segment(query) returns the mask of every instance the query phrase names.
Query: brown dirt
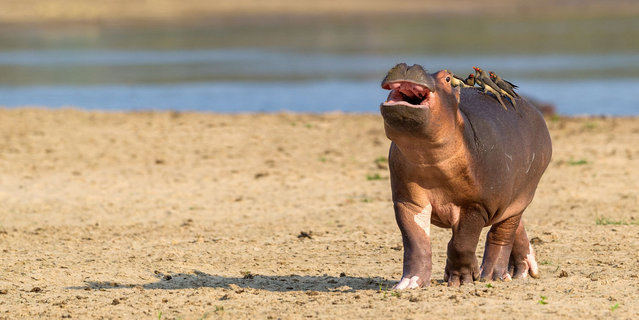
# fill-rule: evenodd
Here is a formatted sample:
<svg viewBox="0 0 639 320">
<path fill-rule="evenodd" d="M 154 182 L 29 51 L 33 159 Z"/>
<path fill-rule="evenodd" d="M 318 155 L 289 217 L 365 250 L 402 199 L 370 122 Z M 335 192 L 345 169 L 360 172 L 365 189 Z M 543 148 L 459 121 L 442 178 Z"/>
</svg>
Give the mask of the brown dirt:
<svg viewBox="0 0 639 320">
<path fill-rule="evenodd" d="M 554 145 L 553 161 L 542 180 L 535 200 L 524 216 L 541 265 L 542 278 L 509 282 L 477 283 L 449 289 L 441 282 L 449 230 L 433 228 L 434 280 L 429 288 L 396 293 L 389 289 L 401 275 L 401 239 L 392 211 L 387 168 L 384 161 L 388 146 L 379 115 L 320 115 L 272 114 L 223 115 L 187 113 L 108 113 L 20 108 L 0 112 L 0 319 L 35 318 L 153 318 L 172 319 L 227 318 L 231 319 L 362 318 L 605 318 L 636 319 L 639 315 L 639 165 L 639 118 L 608 118 L 556 119 L 549 122 Z"/>
</svg>

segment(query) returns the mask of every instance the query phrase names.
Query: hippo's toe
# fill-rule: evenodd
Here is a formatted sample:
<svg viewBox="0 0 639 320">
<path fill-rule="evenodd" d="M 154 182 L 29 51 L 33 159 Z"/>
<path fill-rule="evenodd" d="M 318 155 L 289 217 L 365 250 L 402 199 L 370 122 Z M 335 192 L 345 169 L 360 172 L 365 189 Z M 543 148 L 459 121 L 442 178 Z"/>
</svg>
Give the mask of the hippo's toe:
<svg viewBox="0 0 639 320">
<path fill-rule="evenodd" d="M 396 290 L 413 289 L 421 287 L 423 283 L 421 283 L 419 276 L 414 276 L 409 278 L 407 277 L 402 277 L 402 279 L 392 288 Z"/>
</svg>

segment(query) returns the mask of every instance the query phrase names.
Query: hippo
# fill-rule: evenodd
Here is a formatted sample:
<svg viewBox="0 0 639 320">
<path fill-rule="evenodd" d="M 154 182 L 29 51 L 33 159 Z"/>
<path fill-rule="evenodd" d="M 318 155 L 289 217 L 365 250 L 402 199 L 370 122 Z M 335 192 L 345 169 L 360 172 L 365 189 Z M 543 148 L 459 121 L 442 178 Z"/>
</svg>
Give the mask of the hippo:
<svg viewBox="0 0 639 320">
<path fill-rule="evenodd" d="M 403 240 L 403 274 L 394 289 L 411 289 L 429 285 L 432 267 L 430 225 L 452 229 L 452 237 L 448 244 L 444 280 L 450 286 L 472 283 L 476 280 L 509 281 L 515 278 L 539 277 L 538 265 L 523 224 L 522 214 L 532 200 L 541 177 L 550 162 L 552 151 L 550 136 L 544 119 L 540 112 L 523 98 L 516 98 L 516 109 L 511 103 L 507 109 L 503 108 L 494 97 L 475 88 L 459 88 L 451 85 L 451 73 L 445 70 L 429 74 L 421 65 L 400 63 L 391 69 L 382 82 L 382 88 L 390 90 L 387 100 L 380 105 L 386 136 L 392 141 L 389 152 L 389 166 L 394 212 Z M 476 249 L 482 229 L 489 226 L 481 267 L 477 262 Z"/>
</svg>

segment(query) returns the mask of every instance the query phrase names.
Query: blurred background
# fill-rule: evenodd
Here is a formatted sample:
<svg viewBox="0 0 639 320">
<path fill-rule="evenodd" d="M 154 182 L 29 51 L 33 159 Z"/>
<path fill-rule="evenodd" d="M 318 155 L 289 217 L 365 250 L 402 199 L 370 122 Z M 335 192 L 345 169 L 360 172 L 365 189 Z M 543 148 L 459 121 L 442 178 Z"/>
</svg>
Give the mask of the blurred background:
<svg viewBox="0 0 639 320">
<path fill-rule="evenodd" d="M 419 63 L 432 71 L 447 69 L 466 77 L 475 65 L 493 71 L 520 86 L 519 93 L 556 106 L 558 113 L 565 115 L 639 115 L 639 0 L 445 1 L 441 0 L 417 1 L 343 0 L 339 1 L 273 0 L 113 0 L 109 1 L 67 0 L 0 0 L 0 106 L 75 107 L 94 110 L 191 110 L 221 112 L 271 112 L 284 110 L 302 112 L 378 112 L 378 105 L 388 94 L 378 86 L 387 70 L 398 62 Z"/>
</svg>

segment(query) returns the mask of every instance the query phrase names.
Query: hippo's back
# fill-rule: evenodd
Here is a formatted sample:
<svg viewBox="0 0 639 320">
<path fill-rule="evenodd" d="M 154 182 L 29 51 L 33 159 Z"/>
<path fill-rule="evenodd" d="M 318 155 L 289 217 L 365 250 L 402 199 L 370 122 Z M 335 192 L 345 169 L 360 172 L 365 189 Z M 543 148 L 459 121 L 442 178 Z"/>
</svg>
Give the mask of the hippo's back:
<svg viewBox="0 0 639 320">
<path fill-rule="evenodd" d="M 481 178 L 483 191 L 488 197 L 501 193 L 512 193 L 511 200 L 515 199 L 523 194 L 530 194 L 530 200 L 540 179 L 550 160 L 552 151 L 550 137 L 545 121 L 541 113 L 524 99 L 516 99 L 517 107 L 513 106 L 507 98 L 502 98 L 508 109 L 504 109 L 494 97 L 473 88 L 464 88 L 461 92 L 459 108 L 464 118 L 464 136 L 472 157 L 476 159 L 474 171 Z"/>
</svg>

